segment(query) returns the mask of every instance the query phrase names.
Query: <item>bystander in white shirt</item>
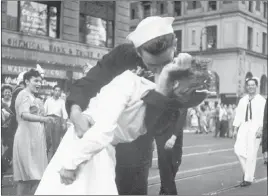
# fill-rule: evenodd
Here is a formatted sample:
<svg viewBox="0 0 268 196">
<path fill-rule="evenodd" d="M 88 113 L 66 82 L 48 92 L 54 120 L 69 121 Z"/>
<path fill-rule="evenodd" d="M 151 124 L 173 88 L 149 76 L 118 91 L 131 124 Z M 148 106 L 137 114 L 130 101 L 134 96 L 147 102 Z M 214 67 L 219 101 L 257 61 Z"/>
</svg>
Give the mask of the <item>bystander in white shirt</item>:
<svg viewBox="0 0 268 196">
<path fill-rule="evenodd" d="M 67 114 L 65 106 L 65 102 L 64 100 L 60 98 L 56 99 L 53 97 L 51 97 L 47 99 L 44 105 L 45 109 L 45 114 L 48 115 L 55 115 L 59 117 L 63 117 L 61 118 L 66 119 L 68 118 L 68 114 Z"/>
</svg>

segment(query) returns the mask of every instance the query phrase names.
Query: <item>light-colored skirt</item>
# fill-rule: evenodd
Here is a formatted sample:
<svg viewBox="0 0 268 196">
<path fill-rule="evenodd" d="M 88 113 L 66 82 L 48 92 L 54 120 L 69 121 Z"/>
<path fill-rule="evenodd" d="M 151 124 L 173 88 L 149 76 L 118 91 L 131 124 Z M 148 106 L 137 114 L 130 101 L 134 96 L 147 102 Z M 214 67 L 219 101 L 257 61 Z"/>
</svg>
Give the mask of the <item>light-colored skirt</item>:
<svg viewBox="0 0 268 196">
<path fill-rule="evenodd" d="M 115 181 L 115 151 L 114 147 L 110 145 L 102 150 L 92 157 L 92 159 L 85 163 L 81 164 L 77 170 L 76 180 L 70 185 L 65 185 L 61 183 L 60 176 L 59 172 L 62 167 L 62 163 L 65 159 L 72 151 L 72 147 L 75 141 L 80 139 L 77 137 L 73 126 L 71 126 L 66 133 L 61 142 L 59 146 L 57 151 L 51 160 L 36 191 L 34 195 L 118 195 L 118 193 Z"/>
<path fill-rule="evenodd" d="M 40 180 L 46 168 L 48 163 L 46 149 L 46 139 L 44 127 L 41 123 L 36 123 L 24 121 L 20 121 L 14 138 L 13 151 L 13 163 L 14 181 L 21 181 Z"/>
</svg>

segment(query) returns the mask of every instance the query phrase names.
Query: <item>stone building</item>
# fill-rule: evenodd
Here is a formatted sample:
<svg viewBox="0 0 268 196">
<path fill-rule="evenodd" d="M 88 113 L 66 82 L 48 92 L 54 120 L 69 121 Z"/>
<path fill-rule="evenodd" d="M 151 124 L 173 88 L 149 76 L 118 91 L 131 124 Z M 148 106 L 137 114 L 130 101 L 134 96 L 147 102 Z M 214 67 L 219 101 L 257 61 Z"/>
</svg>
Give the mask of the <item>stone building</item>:
<svg viewBox="0 0 268 196">
<path fill-rule="evenodd" d="M 73 79 L 80 78 L 83 74 L 83 68 L 87 63 L 94 66 L 99 59 L 116 45 L 125 42 L 125 38 L 129 32 L 129 2 L 119 1 L 87 1 L 72 0 L 68 1 L 1 1 L 2 9 L 2 65 L 1 82 L 12 83 L 16 83 L 16 78 L 19 73 L 34 67 L 39 63 L 45 71 L 45 77 L 44 86 L 50 87 L 59 84 L 67 90 L 70 83 Z"/>
<path fill-rule="evenodd" d="M 213 61 L 210 68 L 217 73 L 218 81 L 218 90 L 224 103 L 232 102 L 244 92 L 244 84 L 245 78 L 251 75 L 256 76 L 260 79 L 260 86 L 259 90 L 262 95 L 267 96 L 267 1 L 144 1 L 142 2 L 132 1 L 130 8 L 130 30 L 134 30 L 139 21 L 145 17 L 153 15 L 170 16 L 175 16 L 174 27 L 178 41 L 177 44 L 179 51 L 188 52 L 194 55 L 200 55 L 206 58 L 211 58 Z"/>
</svg>

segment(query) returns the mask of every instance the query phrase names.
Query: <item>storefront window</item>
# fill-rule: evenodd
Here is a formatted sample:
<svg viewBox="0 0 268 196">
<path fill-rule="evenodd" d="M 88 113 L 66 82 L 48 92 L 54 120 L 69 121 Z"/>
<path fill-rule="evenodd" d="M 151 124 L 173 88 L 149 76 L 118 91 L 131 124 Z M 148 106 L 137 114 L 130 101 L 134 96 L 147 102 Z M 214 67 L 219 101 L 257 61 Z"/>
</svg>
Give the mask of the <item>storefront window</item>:
<svg viewBox="0 0 268 196">
<path fill-rule="evenodd" d="M 89 44 L 104 47 L 113 48 L 114 46 L 114 15 L 113 2 L 102 2 L 99 4 L 96 2 L 85 2 L 81 1 L 80 6 L 79 35 L 79 39 L 81 43 Z M 86 8 L 88 7 L 89 9 Z"/>
<path fill-rule="evenodd" d="M 9 1 L 5 2 L 7 3 L 6 22 L 7 24 L 6 28 L 10 30 L 17 31 L 18 27 L 18 2 L 16 1 Z"/>
<path fill-rule="evenodd" d="M 80 14 L 80 41 L 84 43 L 99 46 L 112 48 L 113 47 L 114 29 L 114 23 L 113 21 L 109 21 L 99 18 L 91 16 L 88 16 Z"/>
<path fill-rule="evenodd" d="M 45 1 L 41 2 L 27 1 L 7 1 L 7 29 L 16 31 L 20 31 L 28 34 L 37 35 L 48 36 L 54 38 L 59 38 L 60 20 L 60 9 L 61 1 L 50 1 L 52 2 Z"/>
</svg>

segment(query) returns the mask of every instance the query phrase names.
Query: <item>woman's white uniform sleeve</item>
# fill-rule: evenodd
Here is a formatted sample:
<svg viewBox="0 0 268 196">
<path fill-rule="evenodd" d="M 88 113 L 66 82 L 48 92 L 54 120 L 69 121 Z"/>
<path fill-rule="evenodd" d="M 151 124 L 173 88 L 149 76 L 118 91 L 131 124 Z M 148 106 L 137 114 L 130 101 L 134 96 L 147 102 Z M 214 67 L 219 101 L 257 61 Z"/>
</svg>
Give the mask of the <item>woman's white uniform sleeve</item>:
<svg viewBox="0 0 268 196">
<path fill-rule="evenodd" d="M 122 112 L 131 98 L 132 93 L 135 89 L 134 85 L 135 83 L 133 75 L 130 71 L 127 71 L 122 74 L 118 76 L 110 83 L 102 88 L 99 94 L 95 98 L 91 99 L 88 109 L 85 113 L 92 116 L 95 122 L 95 123 L 84 135 L 79 141 L 78 139 L 76 144 L 68 157 L 63 164 L 63 168 L 73 170 L 77 168 L 80 164 L 91 159 L 95 154 L 99 152 L 108 145 L 112 142 L 114 135 L 114 131 L 117 125 L 118 118 L 119 118 Z"/>
</svg>

